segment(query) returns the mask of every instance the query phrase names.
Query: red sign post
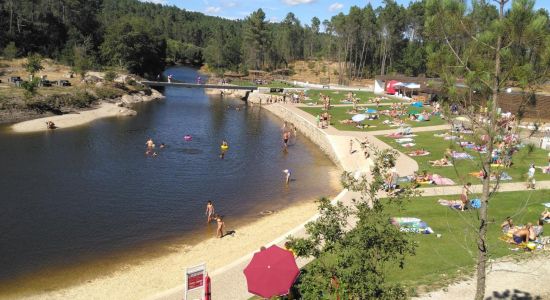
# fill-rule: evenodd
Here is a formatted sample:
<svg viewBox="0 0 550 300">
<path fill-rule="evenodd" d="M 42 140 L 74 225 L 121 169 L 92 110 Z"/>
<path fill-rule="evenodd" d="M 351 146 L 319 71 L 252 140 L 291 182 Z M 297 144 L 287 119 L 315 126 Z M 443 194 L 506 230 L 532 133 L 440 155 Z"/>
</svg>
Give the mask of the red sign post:
<svg viewBox="0 0 550 300">
<path fill-rule="evenodd" d="M 198 290 L 196 289 L 201 289 L 202 291 L 200 294 L 200 299 L 204 299 L 205 291 L 206 264 L 202 264 L 197 266 L 186 269 L 185 280 L 186 280 L 185 289 L 185 300 L 189 299 L 188 298 L 188 292 Z"/>
</svg>

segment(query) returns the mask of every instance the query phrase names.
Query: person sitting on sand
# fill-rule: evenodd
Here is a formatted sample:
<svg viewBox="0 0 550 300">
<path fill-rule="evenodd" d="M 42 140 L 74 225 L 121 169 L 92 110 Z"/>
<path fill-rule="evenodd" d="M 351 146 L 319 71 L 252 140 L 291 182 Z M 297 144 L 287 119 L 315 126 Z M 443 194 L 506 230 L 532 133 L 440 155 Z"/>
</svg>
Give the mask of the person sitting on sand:
<svg viewBox="0 0 550 300">
<path fill-rule="evenodd" d="M 222 217 L 223 216 L 218 215 L 216 219 L 217 223 L 217 238 L 222 238 L 224 235 L 224 223 Z"/>
<path fill-rule="evenodd" d="M 507 234 L 511 229 L 512 231 L 514 227 L 512 218 L 508 217 L 507 217 L 505 221 L 500 226 L 503 233 Z"/>
<path fill-rule="evenodd" d="M 46 121 L 47 129 L 52 129 L 52 130 L 57 128 L 55 124 L 53 124 L 55 123 L 51 121 L 47 121 L 47 123 Z"/>
</svg>

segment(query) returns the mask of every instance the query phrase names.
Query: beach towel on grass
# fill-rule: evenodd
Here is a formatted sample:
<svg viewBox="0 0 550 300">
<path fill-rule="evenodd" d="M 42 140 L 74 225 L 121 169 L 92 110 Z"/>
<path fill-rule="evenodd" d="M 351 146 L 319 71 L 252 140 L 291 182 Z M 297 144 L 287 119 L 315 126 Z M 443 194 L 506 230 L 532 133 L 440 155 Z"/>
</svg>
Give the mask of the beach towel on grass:
<svg viewBox="0 0 550 300">
<path fill-rule="evenodd" d="M 446 136 L 445 135 L 444 140 L 454 140 L 459 138 L 456 136 Z"/>
<path fill-rule="evenodd" d="M 435 173 L 432 177 L 432 180 L 434 184 L 439 185 L 455 185 L 456 183 L 452 180 L 448 178 L 446 178 L 436 174 Z"/>
<path fill-rule="evenodd" d="M 395 140 L 398 143 L 405 143 L 412 142 L 415 140 L 411 138 L 399 138 Z"/>
<path fill-rule="evenodd" d="M 427 224 L 420 219 L 411 217 L 394 217 L 390 219 L 391 224 L 396 226 L 403 232 L 419 233 L 426 234 L 433 234 L 434 232 Z"/>
<path fill-rule="evenodd" d="M 413 147 L 417 144 L 414 143 L 404 143 L 406 144 L 401 144 L 401 146 L 406 147 L 408 148 Z"/>
<path fill-rule="evenodd" d="M 415 157 L 416 156 L 425 156 L 430 155 L 430 152 L 426 151 L 423 153 L 418 154 L 414 152 L 412 152 L 407 155 Z"/>
<path fill-rule="evenodd" d="M 455 152 L 451 154 L 454 159 L 473 159 L 473 158 L 470 154 L 463 152 Z"/>
<path fill-rule="evenodd" d="M 550 208 L 550 202 L 546 203 L 543 203 L 541 204 L 548 208 Z"/>
</svg>

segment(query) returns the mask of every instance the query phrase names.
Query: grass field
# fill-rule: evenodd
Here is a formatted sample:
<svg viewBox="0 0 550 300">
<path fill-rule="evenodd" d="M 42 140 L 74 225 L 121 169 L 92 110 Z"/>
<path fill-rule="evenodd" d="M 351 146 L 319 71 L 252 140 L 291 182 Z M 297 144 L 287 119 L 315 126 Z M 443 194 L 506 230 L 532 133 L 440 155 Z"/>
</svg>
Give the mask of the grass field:
<svg viewBox="0 0 550 300">
<path fill-rule="evenodd" d="M 339 124 L 341 120 L 351 119 L 354 114 L 348 114 L 347 111 L 351 110 L 351 107 L 332 107 L 329 112 L 332 116 L 331 123 L 336 129 L 346 131 L 372 131 L 394 129 L 398 130 L 396 127 L 392 127 L 381 123 L 385 120 L 390 120 L 390 118 L 386 116 L 380 116 L 380 119 L 376 120 L 366 120 L 361 123 L 365 125 L 370 125 L 370 127 L 362 129 L 349 124 Z M 439 117 L 432 117 L 430 121 L 418 122 L 408 120 L 405 115 L 403 118 L 408 125 L 412 127 L 419 127 L 443 125 L 447 122 Z M 302 107 L 301 109 L 315 116 L 324 112 L 322 108 L 314 107 Z M 410 107 L 408 111 L 417 113 L 425 109 L 429 111 L 432 109 L 426 108 L 420 108 Z M 387 106 L 381 106 L 377 109 L 380 111 L 388 109 L 390 108 Z"/>
<path fill-rule="evenodd" d="M 462 212 L 439 205 L 436 201 L 441 197 L 421 197 L 406 203 L 400 208 L 393 207 L 389 210 L 392 216 L 417 217 L 426 222 L 436 233 L 427 235 L 415 234 L 411 236 L 418 244 L 415 255 L 406 259 L 405 269 L 393 269 L 388 279 L 400 282 L 410 287 L 425 285 L 436 287 L 452 278 L 473 270 L 476 257 L 475 235 L 471 226 L 477 224 L 478 220 L 477 210 L 473 210 Z M 523 257 L 527 258 L 531 255 L 510 250 L 515 247 L 498 239 L 502 236 L 499 226 L 507 216 L 512 216 L 515 225 L 525 224 L 529 222 L 535 223 L 544 207 L 541 203 L 550 202 L 550 190 L 539 190 L 537 191 L 527 191 L 498 193 L 492 200 L 489 209 L 490 219 L 495 221 L 489 224 L 488 239 L 491 259 L 513 254 L 518 254 Z M 444 199 L 458 199 L 458 196 L 445 196 Z M 436 234 L 441 234 L 441 238 L 437 238 Z"/>
<path fill-rule="evenodd" d="M 249 80 L 234 80 L 229 83 L 231 84 L 241 86 L 252 86 L 280 88 L 292 88 L 296 86 L 289 84 L 285 82 L 275 80 L 270 82 L 269 84 L 261 85 L 259 85 Z"/>
<path fill-rule="evenodd" d="M 308 90 L 306 95 L 311 99 L 305 102 L 318 102 L 318 104 L 323 104 L 320 101 L 320 95 L 321 93 L 326 96 L 329 96 L 331 100 L 331 104 L 340 104 L 340 101 L 347 98 L 349 91 L 320 90 L 319 90 Z M 369 100 L 374 98 L 377 96 L 373 92 L 363 91 L 352 91 L 356 96 L 356 97 L 360 99 L 358 103 L 363 104 L 369 103 Z M 384 100 L 380 103 L 387 103 L 398 102 L 397 100 L 390 99 Z"/>
<path fill-rule="evenodd" d="M 471 172 L 476 172 L 480 170 L 479 159 L 479 154 L 475 151 L 471 149 L 463 149 L 454 141 L 447 141 L 440 137 L 435 137 L 434 134 L 439 133 L 444 133 L 441 131 L 429 132 L 416 133 L 414 140 L 415 146 L 411 148 L 405 148 L 399 145 L 394 139 L 384 136 L 378 136 L 379 139 L 398 150 L 406 154 L 418 149 L 424 149 L 430 152 L 430 155 L 417 157 L 411 157 L 419 164 L 419 172 L 424 170 L 434 173 L 453 179 L 458 185 L 462 181 L 468 182 L 469 181 L 474 184 L 479 183 L 479 179 L 469 174 Z M 524 147 L 513 156 L 513 163 L 511 167 L 505 170 L 512 178 L 512 182 L 526 181 L 526 174 L 530 164 L 533 163 L 538 166 L 546 164 L 548 152 L 544 150 L 537 148 L 532 149 L 529 153 L 529 147 Z M 427 162 L 430 161 L 441 159 L 448 148 L 463 152 L 467 152 L 475 158 L 473 159 L 455 160 L 454 167 L 433 167 Z M 544 174 L 537 170 L 535 179 L 540 180 L 550 180 L 550 175 Z M 505 183 L 510 181 L 501 181 Z"/>
</svg>

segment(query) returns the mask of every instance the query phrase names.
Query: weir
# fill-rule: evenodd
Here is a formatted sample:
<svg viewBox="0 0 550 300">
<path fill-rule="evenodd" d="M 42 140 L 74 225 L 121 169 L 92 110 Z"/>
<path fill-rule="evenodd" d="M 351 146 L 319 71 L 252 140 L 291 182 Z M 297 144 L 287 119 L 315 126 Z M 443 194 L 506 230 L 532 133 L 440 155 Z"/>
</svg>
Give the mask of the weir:
<svg viewBox="0 0 550 300">
<path fill-rule="evenodd" d="M 151 87 L 167 87 L 167 86 L 171 87 L 194 88 L 212 89 L 235 90 L 244 90 L 253 91 L 259 88 L 255 86 L 239 86 L 233 85 L 211 84 L 198 84 L 194 83 L 172 82 L 146 81 L 141 81 L 141 84 Z"/>
</svg>

